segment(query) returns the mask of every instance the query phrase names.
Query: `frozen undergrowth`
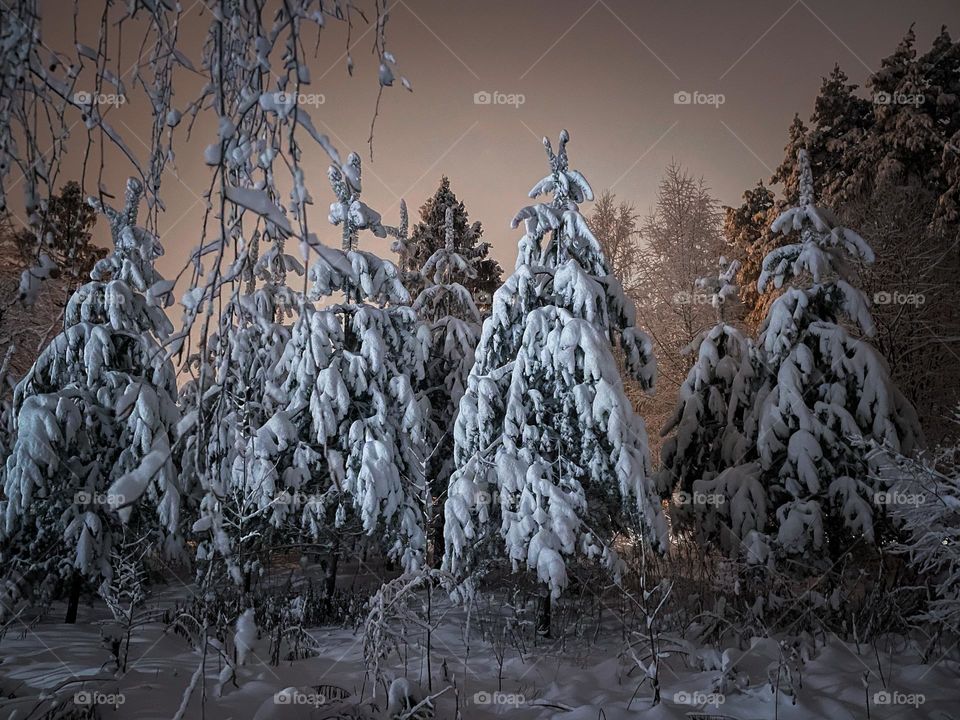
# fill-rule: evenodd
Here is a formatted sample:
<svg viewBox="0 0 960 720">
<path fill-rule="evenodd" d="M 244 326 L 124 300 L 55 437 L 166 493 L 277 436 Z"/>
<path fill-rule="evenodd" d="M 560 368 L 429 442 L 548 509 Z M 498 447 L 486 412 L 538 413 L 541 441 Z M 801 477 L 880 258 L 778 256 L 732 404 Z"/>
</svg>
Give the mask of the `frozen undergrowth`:
<svg viewBox="0 0 960 720">
<path fill-rule="evenodd" d="M 658 612 L 649 614 L 659 653 L 660 704 L 653 705 L 653 685 L 643 670 L 649 663 L 647 617 L 635 588 L 608 588 L 597 597 L 593 578 L 573 579 L 569 599 L 555 605 L 550 638 L 536 630 L 537 596 L 534 586 L 479 594 L 471 607 L 453 606 L 440 586 L 442 572 L 431 578 L 400 575 L 372 600 L 373 618 L 384 619 L 391 632 L 379 662 L 379 681 L 374 680 L 367 637 L 359 623 L 308 628 L 317 654 L 295 660 L 274 657 L 270 637 L 259 628 L 242 663 L 234 654 L 235 636 L 222 640 L 223 656 L 208 651 L 204 673 L 198 673 L 202 652 L 160 620 L 141 625 L 132 637 L 126 672 L 118 672 L 104 640 L 114 622 L 103 604 L 81 607 L 80 623 L 70 627 L 45 619 L 8 629 L 1 641 L 0 716 L 41 717 L 58 697 L 64 710 L 82 709 L 76 701 L 95 700 L 101 717 L 174 718 L 189 686 L 195 687 L 183 717 L 199 717 L 202 692 L 205 718 L 368 718 L 413 717 L 462 718 L 684 718 L 695 712 L 737 718 L 865 718 L 878 718 L 952 718 L 950 690 L 959 666 L 944 646 L 930 654 L 928 637 L 879 634 L 870 641 L 844 641 L 808 617 L 802 633 L 766 633 L 764 628 L 729 623 L 738 614 L 723 601 L 698 614 L 694 580 L 676 586 Z M 147 605 L 161 613 L 189 601 L 194 588 L 175 583 L 156 587 Z M 362 568 L 353 582 L 368 594 L 377 588 L 379 569 Z M 224 683 L 224 670 L 236 660 L 235 677 Z M 249 638 L 251 626 L 245 619 L 235 630 Z"/>
</svg>

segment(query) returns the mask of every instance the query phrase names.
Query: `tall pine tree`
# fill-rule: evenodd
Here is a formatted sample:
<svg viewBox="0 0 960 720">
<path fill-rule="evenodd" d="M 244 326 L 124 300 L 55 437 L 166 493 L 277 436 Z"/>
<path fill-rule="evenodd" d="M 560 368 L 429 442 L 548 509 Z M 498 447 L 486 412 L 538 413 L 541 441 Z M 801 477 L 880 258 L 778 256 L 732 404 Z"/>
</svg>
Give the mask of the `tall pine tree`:
<svg viewBox="0 0 960 720">
<path fill-rule="evenodd" d="M 653 387 L 655 368 L 649 339 L 634 326 L 634 311 L 579 210 L 579 203 L 593 199 L 592 189 L 582 175 L 568 166 L 567 131 L 562 131 L 557 153 L 544 138 L 551 172 L 531 189 L 530 197 L 551 194 L 549 202 L 523 207 L 511 225 L 524 224 L 515 272 L 495 294 L 491 317 L 486 320 L 455 428 L 455 469 L 445 507 L 445 568 L 463 577 L 483 570 L 487 562 L 506 557 L 515 569 L 528 568 L 557 597 L 568 584 L 568 563 L 580 558 L 599 562 L 617 576 L 622 568 L 611 542 L 621 534 L 641 531 L 654 548 L 665 548 L 667 526 L 652 484 L 645 429 L 626 398 L 611 345 L 620 343 L 630 373 L 648 389 Z"/>
<path fill-rule="evenodd" d="M 409 237 L 401 237 L 393 246 L 399 257 L 398 266 L 402 272 L 405 286 L 413 299 L 431 282 L 421 272 L 424 265 L 434 253 L 446 246 L 446 212 L 448 208 L 452 210 L 456 253 L 472 262 L 476 274 L 464 284 L 482 312 L 488 312 L 493 293 L 500 285 L 502 269 L 496 261 L 489 257 L 490 244 L 481 241 L 483 229 L 479 221 L 470 222 L 464 203 L 458 199 L 450 187 L 450 180 L 445 175 L 434 195 L 426 201 L 420 210 L 420 221 L 413 228 Z"/>
<path fill-rule="evenodd" d="M 431 440 L 425 468 L 428 483 L 435 501 L 444 496 L 453 468 L 453 429 L 461 399 L 465 392 L 468 375 L 474 363 L 475 349 L 480 337 L 481 316 L 467 286 L 477 275 L 478 258 L 463 255 L 456 249 L 464 244 L 457 243 L 453 206 L 446 209 L 445 246 L 433 253 L 421 269 L 420 275 L 428 284 L 412 304 L 422 321 L 429 327 L 431 340 L 425 375 L 421 387 L 431 407 Z M 443 511 L 436 513 L 434 519 L 434 557 L 437 561 L 442 556 L 443 540 Z"/>
<path fill-rule="evenodd" d="M 90 282 L 77 289 L 65 310 L 64 331 L 49 344 L 15 390 L 14 405 L 16 435 L 4 470 L 0 556 L 6 570 L 37 579 L 35 587 L 48 597 L 69 585 L 68 623 L 75 621 L 79 594 L 85 584 L 99 585 L 112 577 L 111 550 L 121 543 L 126 527 L 147 537 L 156 552 L 179 554 L 181 490 L 171 454 L 178 417 L 175 371 L 161 344 L 172 328 L 164 312 L 172 286 L 154 270 L 154 260 L 163 253 L 157 238 L 135 224 L 143 188 L 139 180 L 128 180 L 124 208 L 116 210 L 91 201 L 110 221 L 114 252 L 94 265 Z"/>
<path fill-rule="evenodd" d="M 836 560 L 858 539 L 878 543 L 885 527 L 880 495 L 885 489 L 872 475 L 864 439 L 886 444 L 897 452 L 911 453 L 921 439 L 916 414 L 891 380 L 886 362 L 868 342 L 852 334 L 848 327 L 857 327 L 867 337 L 875 332 L 866 296 L 853 285 L 852 261 L 873 262 L 873 251 L 858 234 L 840 225 L 832 213 L 814 204 L 813 179 L 806 151 L 800 150 L 797 159 L 798 204 L 782 213 L 772 226 L 773 231 L 791 235 L 796 241 L 772 251 L 764 261 L 758 285 L 760 291 L 794 282 L 772 305 L 762 328 L 760 341 L 770 373 L 771 388 L 756 408 L 759 465 L 777 550 L 817 564 L 825 558 Z"/>
</svg>

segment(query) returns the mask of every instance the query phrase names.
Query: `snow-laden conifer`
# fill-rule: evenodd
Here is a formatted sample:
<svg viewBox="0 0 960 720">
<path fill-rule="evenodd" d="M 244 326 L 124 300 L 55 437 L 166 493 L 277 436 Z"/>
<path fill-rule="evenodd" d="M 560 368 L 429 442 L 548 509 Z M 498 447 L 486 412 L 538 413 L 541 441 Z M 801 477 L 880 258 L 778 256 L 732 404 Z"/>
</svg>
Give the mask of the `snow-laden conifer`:
<svg viewBox="0 0 960 720">
<path fill-rule="evenodd" d="M 557 596 L 568 583 L 567 563 L 579 557 L 597 560 L 617 575 L 621 563 L 610 543 L 620 534 L 641 531 L 656 549 L 665 546 L 667 528 L 652 482 L 645 429 L 626 398 L 613 353 L 614 342 L 623 349 L 628 370 L 648 389 L 653 387 L 655 368 L 648 338 L 634 326 L 634 310 L 610 269 L 578 206 L 594 197 L 584 175 L 568 166 L 566 130 L 562 132 L 557 152 L 544 140 L 551 172 L 530 191 L 530 198 L 548 194 L 549 201 L 522 208 L 511 225 L 525 224 L 515 271 L 495 294 L 491 316 L 486 320 L 455 427 L 455 469 L 445 507 L 445 568 L 462 576 L 481 569 L 485 559 L 508 558 L 515 569 L 528 568 Z"/>
</svg>

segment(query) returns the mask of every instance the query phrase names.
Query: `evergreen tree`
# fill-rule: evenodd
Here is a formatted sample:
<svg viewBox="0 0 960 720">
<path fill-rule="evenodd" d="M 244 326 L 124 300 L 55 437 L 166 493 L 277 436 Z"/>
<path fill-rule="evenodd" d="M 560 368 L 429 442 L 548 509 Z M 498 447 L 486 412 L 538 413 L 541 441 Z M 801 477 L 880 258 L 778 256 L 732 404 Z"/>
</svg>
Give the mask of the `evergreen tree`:
<svg viewBox="0 0 960 720">
<path fill-rule="evenodd" d="M 865 241 L 853 231 L 840 226 L 832 213 L 815 205 L 812 176 L 806 151 L 799 151 L 797 161 L 799 203 L 782 213 L 772 226 L 773 231 L 793 235 L 796 241 L 772 251 L 764 261 L 758 286 L 761 291 L 795 281 L 772 305 L 759 339 L 770 372 L 770 390 L 756 406 L 758 467 L 765 495 L 755 514 L 768 514 L 778 551 L 815 562 L 824 558 L 837 560 L 856 538 L 878 543 L 886 526 L 877 515 L 879 493 L 885 489 L 871 474 L 864 439 L 884 443 L 896 452 L 911 453 L 921 438 L 915 412 L 892 382 L 885 360 L 865 341 L 850 334 L 848 322 L 868 336 L 875 331 L 865 295 L 853 285 L 850 259 L 871 264 L 874 255 Z"/>
<path fill-rule="evenodd" d="M 5 468 L 1 557 L 8 571 L 41 577 L 40 591 L 47 597 L 70 581 L 69 623 L 74 620 L 83 583 L 98 585 L 111 579 L 110 551 L 122 541 L 125 525 L 149 536 L 153 547 L 172 556 L 180 551 L 180 486 L 170 454 L 178 419 L 175 371 L 160 343 L 172 329 L 164 311 L 172 285 L 155 272 L 154 261 L 163 251 L 156 237 L 135 225 L 143 187 L 137 179 L 128 180 L 124 209 L 115 210 L 91 200 L 110 220 L 114 251 L 93 266 L 91 281 L 75 292 L 66 309 L 63 332 L 52 341 L 16 388 L 14 406 L 16 435 Z"/>
<path fill-rule="evenodd" d="M 415 225 L 409 237 L 404 237 L 394 244 L 394 249 L 399 255 L 399 267 L 403 274 L 404 283 L 411 297 L 416 298 L 429 283 L 429 279 L 422 276 L 421 271 L 424 265 L 435 252 L 444 248 L 446 243 L 446 209 L 452 208 L 456 250 L 459 255 L 472 261 L 476 275 L 467 279 L 466 288 L 484 313 L 488 312 L 493 293 L 500 285 L 502 270 L 499 264 L 489 256 L 490 244 L 481 241 L 483 230 L 479 222 L 470 222 L 466 208 L 451 189 L 449 179 L 444 175 L 437 190 L 420 209 L 420 222 Z M 405 207 L 402 217 L 406 218 Z"/>
<path fill-rule="evenodd" d="M 387 235 L 379 214 L 362 202 L 360 157 L 353 152 L 344 165 L 331 165 L 328 175 L 337 200 L 330 207 L 330 223 L 342 226 L 343 250 L 335 251 L 315 244 L 321 259 L 310 268 L 310 300 L 322 300 L 342 291 L 347 301 L 321 308 L 304 301 L 269 387 L 275 412 L 252 438 L 251 454 L 256 460 L 246 487 L 276 527 L 292 521 L 308 540 L 328 542 L 332 547 L 331 569 L 334 580 L 341 537 L 350 526 L 366 537 L 376 537 L 385 554 L 412 571 L 424 562 L 429 504 L 423 473 L 428 432 L 424 409 L 413 388 L 422 381 L 429 342 L 428 329 L 420 322 L 399 279 L 396 266 L 356 247 L 362 229 L 381 237 Z"/>
<path fill-rule="evenodd" d="M 524 224 L 515 272 L 495 294 L 492 315 L 486 320 L 455 428 L 455 470 L 445 505 L 445 569 L 463 577 L 483 570 L 487 561 L 507 557 L 515 569 L 526 566 L 557 597 L 568 583 L 567 562 L 576 557 L 599 561 L 617 577 L 622 565 L 610 543 L 619 534 L 641 530 L 654 548 L 665 549 L 667 527 L 652 485 L 645 429 L 625 396 L 610 343 L 619 342 L 631 374 L 648 389 L 653 387 L 655 368 L 648 338 L 634 327 L 634 312 L 579 210 L 579 204 L 594 197 L 585 177 L 568 166 L 566 130 L 561 133 L 557 153 L 544 138 L 551 172 L 530 190 L 531 198 L 552 192 L 552 201 L 522 208 L 511 225 Z"/>
<path fill-rule="evenodd" d="M 788 141 L 784 151 L 784 160 L 777 168 L 769 182 L 782 184 L 782 193 L 786 203 L 794 203 L 798 201 L 799 190 L 795 163 L 798 151 L 807 147 L 807 138 L 808 130 L 798 114 L 795 115 L 788 130 Z"/>
<path fill-rule="evenodd" d="M 193 531 L 198 534 L 197 557 L 199 576 L 208 572 L 210 564 L 220 558 L 234 583 L 248 592 L 263 566 L 263 557 L 272 543 L 284 537 L 282 529 L 271 521 L 261 499 L 268 494 L 273 502 L 279 500 L 257 471 L 263 468 L 263 460 L 256 455 L 255 438 L 275 409 L 267 390 L 274 370 L 290 340 L 290 329 L 282 323 L 300 307 L 300 295 L 285 283 L 288 268 L 303 276 L 304 270 L 297 260 L 283 251 L 282 237 L 254 233 L 249 242 L 239 247 L 236 267 L 243 268 L 239 285 L 230 294 L 205 354 L 198 354 L 190 360 L 194 378 L 184 386 L 180 400 L 184 416 L 178 459 L 188 487 L 202 489 Z M 201 434 L 197 425 L 201 414 L 216 420 Z M 205 474 L 197 470 L 197 454 L 203 454 L 203 466 L 211 469 Z M 183 301 L 189 312 L 193 310 L 194 296 L 189 292 Z M 269 250 L 260 255 L 260 243 L 269 241 Z"/>
<path fill-rule="evenodd" d="M 782 182 L 787 200 L 796 202 L 795 161 L 797 149 L 807 147 L 824 203 L 835 209 L 844 224 L 857 227 L 869 236 L 878 262 L 864 268 L 859 281 L 867 296 L 881 300 L 873 309 L 878 349 L 890 363 L 893 378 L 924 419 L 926 434 L 936 441 L 956 428 L 948 419 L 960 396 L 960 367 L 955 360 L 960 324 L 951 309 L 960 301 L 960 285 L 953 281 L 960 269 L 960 254 L 954 251 L 960 220 L 960 172 L 956 171 L 960 160 L 960 47 L 943 28 L 927 52 L 919 54 L 912 26 L 899 44 L 866 83 L 871 97 L 863 98 L 838 67 L 825 79 L 815 103 L 809 132 L 796 117 L 790 129 L 784 160 L 774 175 L 774 182 Z M 745 264 L 741 280 L 749 325 L 764 317 L 775 292 L 754 302 L 750 259 L 739 253 L 735 254 Z M 728 239 L 747 228 L 744 217 L 727 231 Z M 908 298 L 907 304 L 889 299 Z"/>
<path fill-rule="evenodd" d="M 662 496 L 667 497 L 678 491 L 673 507 L 674 527 L 691 527 L 692 516 L 722 511 L 711 506 L 726 500 L 725 496 L 707 497 L 693 491 L 696 480 L 711 480 L 728 467 L 740 464 L 748 455 L 757 433 L 751 410 L 763 371 L 759 357 L 751 341 L 725 320 L 725 310 L 736 297 L 737 290 L 734 279 L 740 264 L 721 257 L 718 275 L 701 279 L 700 287 L 711 295 L 711 303 L 717 312 L 717 325 L 701 333 L 688 348 L 696 353 L 696 360 L 681 387 L 677 407 L 662 431 L 662 435 L 674 434 L 663 445 L 657 483 Z M 703 523 L 703 527 L 712 527 L 718 523 Z"/>
<path fill-rule="evenodd" d="M 431 408 L 431 439 L 426 464 L 426 476 L 434 502 L 444 495 L 453 469 L 453 433 L 458 407 L 466 388 L 468 375 L 474 363 L 475 349 L 479 340 L 481 317 L 467 286 L 477 273 L 478 258 L 460 255 L 457 249 L 456 232 L 453 207 L 446 208 L 446 245 L 432 254 L 421 269 L 420 276 L 430 283 L 419 295 L 413 305 L 420 318 L 430 328 L 431 344 L 422 387 Z M 443 514 L 437 511 L 434 518 L 434 557 L 438 562 L 442 555 L 443 533 Z"/>
<path fill-rule="evenodd" d="M 86 202 L 79 184 L 72 180 L 63 186 L 59 195 L 53 195 L 41 205 L 36 214 L 38 224 L 35 230 L 22 230 L 15 236 L 24 264 L 43 267 L 45 256 L 55 267 L 54 275 L 68 280 L 66 290 L 69 296 L 88 277 L 95 263 L 106 256 L 107 251 L 92 244 L 91 230 L 96 221 L 96 211 Z M 21 283 L 21 297 L 30 301 L 38 288 L 28 269 Z"/>
<path fill-rule="evenodd" d="M 830 185 L 823 184 L 823 193 L 838 202 L 856 190 L 847 186 L 848 182 L 859 174 L 855 164 L 860 160 L 855 150 L 863 141 L 872 118 L 873 109 L 871 103 L 855 94 L 858 85 L 848 82 L 847 75 L 836 64 L 830 75 L 823 80 L 815 103 L 806 145 L 811 162 L 811 168 L 817 177 L 829 179 Z M 787 151 L 794 158 L 797 148 L 788 146 Z"/>
<path fill-rule="evenodd" d="M 770 232 L 770 225 L 775 218 L 776 206 L 774 195 L 760 180 L 756 187 L 745 192 L 743 196 L 744 203 L 737 208 L 729 207 L 724 208 L 723 236 L 740 263 L 736 279 L 744 312 L 744 321 L 748 327 L 755 328 L 760 324 L 772 299 L 769 293 L 762 295 L 756 291 L 756 283 L 760 274 L 763 259 L 769 251 L 779 244 L 777 236 Z"/>
</svg>

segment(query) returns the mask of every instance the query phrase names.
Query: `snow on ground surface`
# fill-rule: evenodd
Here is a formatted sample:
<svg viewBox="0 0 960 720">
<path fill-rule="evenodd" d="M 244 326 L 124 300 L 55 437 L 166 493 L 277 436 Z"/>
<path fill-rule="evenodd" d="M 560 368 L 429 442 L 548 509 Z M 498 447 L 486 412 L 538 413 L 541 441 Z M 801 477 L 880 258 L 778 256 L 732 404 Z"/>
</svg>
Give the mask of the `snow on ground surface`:
<svg viewBox="0 0 960 720">
<path fill-rule="evenodd" d="M 946 660 L 924 666 L 905 643 L 901 652 L 879 652 L 879 661 L 871 646 L 858 647 L 833 639 L 817 649 L 796 679 L 796 703 L 782 690 L 775 696 L 767 679 L 769 671 L 778 667 L 779 646 L 773 639 L 757 640 L 751 650 L 729 649 L 728 657 L 736 672 L 727 674 L 733 689 L 721 697 L 713 692 L 720 670 L 691 670 L 679 655 L 666 660 L 662 673 L 661 704 L 652 708 L 649 682 L 638 688 L 640 673 L 624 653 L 623 630 L 611 613 L 600 630 L 536 640 L 536 647 L 524 642 L 502 644 L 502 681 L 498 682 L 497 646 L 478 637 L 483 618 L 475 615 L 468 653 L 464 635 L 466 612 L 435 597 L 432 617 L 438 628 L 432 638 L 433 693 L 457 680 L 462 717 L 588 720 L 630 718 L 650 719 L 718 717 L 745 720 L 857 719 L 960 720 L 957 665 Z M 59 623 L 63 608 L 55 605 L 46 618 L 31 627 L 11 628 L 0 643 L 0 719 L 28 718 L 38 696 L 74 679 L 60 691 L 68 704 L 83 691 L 101 701 L 100 718 L 173 718 L 201 657 L 161 623 L 150 624 L 133 637 L 127 673 L 117 679 L 109 663 L 110 654 L 101 640 L 101 624 L 112 620 L 101 601 L 91 607 L 83 604 L 77 625 Z M 325 627 L 311 630 L 321 649 L 321 655 L 270 667 L 264 639 L 255 641 L 246 665 L 239 669 L 239 689 L 229 685 L 220 699 L 212 696 L 222 664 L 212 656 L 206 668 L 206 719 L 383 718 L 387 703 L 382 687 L 371 704 L 371 683 L 365 674 L 362 633 L 349 628 Z M 404 663 L 393 656 L 389 675 L 406 678 L 415 691 L 428 689 L 423 647 L 411 636 Z M 153 603 L 164 608 L 185 597 L 190 588 L 169 586 L 154 593 Z M 456 699 L 452 689 L 438 699 L 436 718 L 455 718 Z M 319 702 L 318 694 L 336 692 L 330 686 L 347 691 L 350 696 L 339 702 Z M 200 719 L 199 686 L 183 717 Z M 721 665 L 724 647 L 702 653 Z M 115 712 L 109 704 L 123 696 Z"/>
</svg>

